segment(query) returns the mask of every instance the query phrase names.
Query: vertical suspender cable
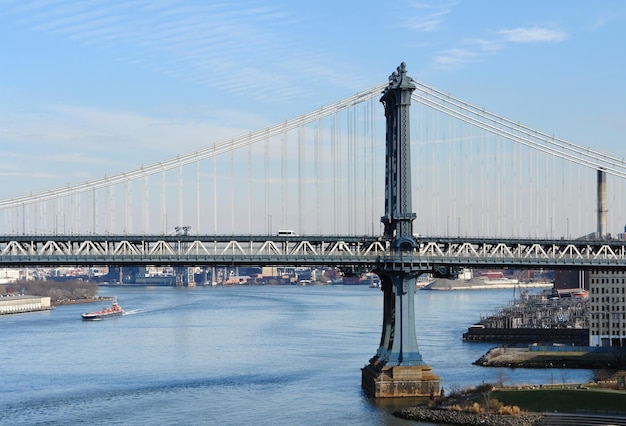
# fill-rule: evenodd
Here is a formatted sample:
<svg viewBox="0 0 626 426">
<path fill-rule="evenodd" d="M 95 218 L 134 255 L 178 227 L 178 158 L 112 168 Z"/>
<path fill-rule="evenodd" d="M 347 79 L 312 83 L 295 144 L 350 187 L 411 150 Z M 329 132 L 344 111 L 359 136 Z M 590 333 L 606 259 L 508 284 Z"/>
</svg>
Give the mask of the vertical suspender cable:
<svg viewBox="0 0 626 426">
<path fill-rule="evenodd" d="M 368 189 L 366 184 L 368 173 L 368 163 L 367 159 L 368 153 L 367 149 L 368 145 L 368 135 L 369 126 L 368 122 L 369 116 L 368 104 L 366 102 L 362 107 L 363 115 L 361 120 L 362 124 L 362 133 L 359 140 L 362 148 L 362 155 L 359 163 L 361 167 L 361 179 L 358 181 L 362 188 L 360 208 L 362 211 L 362 231 L 358 231 L 362 234 L 367 234 L 368 224 L 367 218 L 368 216 Z"/>
<path fill-rule="evenodd" d="M 453 192 L 452 181 L 452 163 L 451 159 L 452 147 L 451 135 L 452 131 L 451 126 L 452 121 L 450 117 L 448 117 L 447 120 L 446 142 L 447 148 L 447 154 L 445 158 L 447 165 L 447 194 L 448 198 L 447 202 L 449 206 L 452 206 L 453 202 L 452 196 Z M 450 235 L 450 208 L 447 212 L 446 227 L 446 236 L 449 237 Z"/>
<path fill-rule="evenodd" d="M 474 144 L 475 129 L 471 127 L 469 129 L 469 141 L 468 156 L 470 164 L 469 167 L 469 174 L 465 176 L 467 198 L 469 217 L 465 219 L 464 232 L 465 230 L 465 236 L 469 236 L 469 231 L 474 229 L 476 225 L 474 221 L 475 220 L 474 189 L 474 184 L 473 177 L 475 176 L 474 169 L 476 165 L 476 158 L 472 156 L 474 154 L 473 150 Z"/>
<path fill-rule="evenodd" d="M 337 235 L 337 229 L 338 207 L 337 198 L 338 200 L 337 189 L 338 184 L 337 181 L 338 178 L 337 173 L 337 169 L 336 165 L 337 161 L 337 156 L 336 147 L 337 143 L 336 139 L 337 133 L 337 127 L 336 123 L 337 119 L 336 114 L 333 114 L 331 122 L 331 148 L 332 170 L 332 195 L 333 193 L 332 203 L 333 221 L 332 219 L 333 233 L 335 235 Z"/>
<path fill-rule="evenodd" d="M 459 136 L 457 130 L 460 123 L 456 120 L 451 120 L 451 123 L 449 127 L 449 146 L 448 157 L 450 176 L 449 174 L 450 196 L 451 197 L 449 210 L 450 216 L 450 236 L 456 236 L 457 230 L 457 213 L 459 201 L 458 192 L 457 181 L 456 177 L 459 164 L 458 157 L 459 156 L 458 141 Z"/>
<path fill-rule="evenodd" d="M 481 175 L 481 228 L 484 236 L 490 236 L 490 224 L 491 220 L 487 216 L 488 212 L 487 199 L 488 199 L 485 188 L 487 181 L 489 177 L 489 167 L 483 167 Z M 481 140 L 480 147 L 479 158 L 482 158 L 487 155 L 488 149 L 486 149 L 486 136 L 485 132 L 481 132 Z"/>
<path fill-rule="evenodd" d="M 574 194 L 572 191 L 572 163 L 567 161 L 568 169 L 568 175 L 567 179 L 568 185 L 567 192 L 568 196 L 567 219 L 567 239 L 571 239 L 570 226 L 570 219 L 573 223 L 574 217 L 570 217 L 570 213 L 574 211 L 572 205 L 574 198 Z"/>
<path fill-rule="evenodd" d="M 557 223 L 556 218 L 556 210 L 555 206 L 556 198 L 555 196 L 549 197 L 548 190 L 548 185 L 546 185 L 546 197 L 552 198 L 548 200 L 550 202 L 552 211 L 551 228 L 551 238 L 554 238 L 554 227 Z M 556 156 L 551 156 L 552 162 L 552 186 L 550 187 L 554 192 L 556 189 Z"/>
<path fill-rule="evenodd" d="M 359 175 L 359 165 L 360 161 L 358 161 L 359 143 L 360 136 L 359 134 L 358 127 L 359 107 L 355 105 L 354 109 L 353 120 L 354 121 L 352 130 L 353 134 L 353 155 L 352 159 L 353 165 L 353 207 L 353 234 L 356 235 L 358 228 L 358 217 L 359 203 L 357 202 L 358 198 L 358 183 L 363 181 L 358 179 Z"/>
<path fill-rule="evenodd" d="M 347 181 L 348 185 L 348 209 L 349 226 L 348 230 L 350 234 L 354 234 L 355 220 L 356 222 L 355 212 L 356 208 L 355 201 L 355 197 L 354 184 L 356 172 L 355 167 L 356 148 L 355 139 L 355 129 L 354 122 L 355 110 L 352 108 L 347 110 L 347 117 L 348 121 L 347 125 L 348 151 L 348 155 L 346 159 L 348 163 L 348 177 Z"/>
<path fill-rule="evenodd" d="M 200 171 L 200 161 L 198 158 L 196 161 L 196 220 L 196 234 L 201 234 L 200 226 L 201 228 L 201 194 Z"/>
<path fill-rule="evenodd" d="M 543 204 L 543 208 L 546 213 L 546 235 L 548 238 L 552 238 L 551 231 L 552 225 L 551 227 L 552 217 L 549 215 L 552 214 L 552 210 L 550 208 L 548 197 L 548 185 L 550 181 L 549 173 L 548 168 L 548 163 L 549 159 L 545 156 L 542 155 L 541 158 L 544 164 L 542 168 L 543 170 L 543 191 L 544 197 Z"/>
<path fill-rule="evenodd" d="M 439 226 L 439 223 L 435 224 L 435 218 L 440 219 L 436 214 L 436 207 L 438 203 L 438 198 L 434 197 L 434 194 L 437 189 L 435 187 L 435 182 L 433 176 L 435 171 L 429 169 L 429 174 L 427 182 L 426 180 L 427 195 L 426 199 L 429 200 L 428 209 L 428 218 L 426 221 L 427 228 L 423 230 L 427 233 L 431 235 L 435 234 L 435 226 Z M 439 129 L 435 111 L 428 109 L 429 115 L 429 126 L 431 130 L 429 135 L 433 142 L 430 146 L 430 150 L 429 163 L 434 166 L 437 165 L 435 161 L 436 157 L 436 150 L 438 146 Z M 437 234 L 441 235 L 440 227 Z M 424 218 L 422 220 L 424 223 Z"/>
<path fill-rule="evenodd" d="M 376 122 L 374 119 L 374 100 L 373 98 L 368 101 L 369 109 L 369 122 L 370 126 L 369 130 L 370 158 L 370 192 L 370 220 L 372 224 L 372 235 L 376 235 L 374 228 L 374 223 L 376 204 L 379 198 L 375 196 L 379 193 L 376 190 L 378 182 L 376 171 L 378 169 L 374 160 L 375 154 L 374 146 L 376 141 Z"/>
<path fill-rule="evenodd" d="M 124 205 L 124 233 L 131 233 L 130 224 L 130 205 L 131 201 L 130 188 L 130 181 L 126 180 L 124 183 L 125 188 Z"/>
<path fill-rule="evenodd" d="M 429 126 L 426 122 L 431 118 L 426 115 L 426 108 L 419 103 L 414 106 L 416 113 L 412 115 L 415 121 L 417 130 L 417 136 L 416 141 L 418 149 L 414 151 L 417 155 L 417 169 L 418 173 L 414 173 L 416 181 L 416 187 L 412 189 L 415 194 L 413 200 L 413 204 L 417 213 L 416 227 L 414 229 L 414 234 L 422 234 L 427 232 L 425 228 L 427 221 L 425 217 L 429 212 L 426 211 L 427 204 L 423 201 L 429 198 L 425 193 L 427 186 L 424 184 L 428 177 L 429 172 L 427 166 L 428 162 L 424 160 L 427 153 L 428 132 Z"/>
<path fill-rule="evenodd" d="M 321 118 L 318 118 L 316 125 L 314 129 L 314 154 L 315 176 L 316 210 L 316 224 L 315 228 L 317 234 L 321 234 L 320 223 L 321 208 L 320 193 L 321 188 L 320 183 L 320 134 L 322 121 Z"/>
<path fill-rule="evenodd" d="M 534 229 L 535 219 L 534 217 L 536 209 L 536 198 L 533 194 L 533 181 L 534 183 L 533 166 L 534 150 L 530 149 L 526 149 L 527 153 L 526 176 L 527 176 L 526 183 L 526 192 L 529 205 L 527 216 L 528 226 L 528 237 L 531 238 L 534 236 Z"/>
<path fill-rule="evenodd" d="M 352 181 L 353 181 L 353 161 L 354 156 L 353 135 L 354 132 L 352 124 L 352 110 L 349 108 L 346 112 L 346 117 L 347 121 L 346 125 L 347 141 L 347 154 L 345 158 L 347 163 L 346 172 L 347 178 L 346 180 L 347 202 L 343 203 L 348 207 L 346 213 L 348 220 L 348 228 L 347 226 L 348 233 L 353 234 L 352 229 L 354 225 L 354 219 L 352 212 L 354 208 L 353 191 Z"/>
<path fill-rule="evenodd" d="M 518 161 L 520 161 L 519 150 L 519 144 L 513 144 L 507 141 L 507 146 L 511 146 L 507 151 L 510 164 L 509 174 L 512 179 L 509 186 L 512 190 L 506 194 L 511 198 L 510 202 L 513 207 L 512 211 L 508 209 L 507 214 L 511 213 L 512 218 L 509 218 L 509 222 L 512 222 L 511 230 L 514 237 L 517 236 L 518 222 L 518 210 L 517 206 L 518 198 L 514 189 L 518 180 L 517 171 Z"/>
<path fill-rule="evenodd" d="M 493 182 L 492 190 L 495 197 L 497 217 L 495 235 L 498 237 L 502 236 L 503 226 L 503 219 L 501 206 L 503 195 L 498 191 L 501 191 L 503 176 L 501 165 L 501 145 L 502 141 L 500 137 L 495 138 L 494 156 L 495 178 Z"/>
<path fill-rule="evenodd" d="M 217 192 L 217 155 L 214 155 L 213 158 L 213 229 L 214 235 L 217 235 L 217 210 L 218 212 L 217 205 L 217 199 L 218 201 Z M 215 144 L 213 144 L 213 150 L 215 153 Z M 214 276 L 212 276 L 213 281 L 216 281 Z"/>
<path fill-rule="evenodd" d="M 248 178 L 247 201 L 248 219 L 248 233 L 252 235 L 252 210 L 253 206 L 252 201 L 252 146 L 250 143 L 248 146 Z"/>
<path fill-rule="evenodd" d="M 281 208 L 281 228 L 285 229 L 287 209 L 286 210 L 287 196 L 287 158 L 286 129 L 281 134 L 281 183 L 282 187 Z"/>
<path fill-rule="evenodd" d="M 143 178 L 143 191 L 144 195 L 143 210 L 143 215 L 144 217 L 142 229 L 144 234 L 150 233 L 150 217 L 149 194 L 149 177 L 146 173 Z"/>
<path fill-rule="evenodd" d="M 438 113 L 431 110 L 431 115 L 434 143 L 431 147 L 431 164 L 437 166 L 430 170 L 430 199 L 434 201 L 430 203 L 431 208 L 430 215 L 430 221 L 434 233 L 436 228 L 437 235 L 443 235 L 444 228 L 442 224 L 443 212 L 439 208 L 441 201 L 440 193 L 442 192 L 444 183 L 441 174 L 444 168 L 439 166 L 441 158 L 439 150 L 444 146 L 442 122 L 444 118 Z"/>
<path fill-rule="evenodd" d="M 266 136 L 264 142 L 264 171 L 265 175 L 264 184 L 264 196 L 265 200 L 264 211 L 264 217 L 267 222 L 266 225 L 266 231 L 269 236 L 272 233 L 269 215 L 269 152 L 269 137 Z"/>
<path fill-rule="evenodd" d="M 303 205 L 304 187 L 303 182 L 305 173 L 304 172 L 304 163 L 303 158 L 304 146 L 304 126 L 302 123 L 298 128 L 297 132 L 297 136 L 298 167 L 298 174 L 297 172 L 298 180 L 298 226 L 297 233 L 304 233 L 303 222 Z"/>
<path fill-rule="evenodd" d="M 126 205 L 127 209 L 126 218 L 124 226 L 126 228 L 126 232 L 131 233 L 133 232 L 133 206 L 132 181 L 128 180 L 126 182 Z"/>
<path fill-rule="evenodd" d="M 97 195 L 95 187 L 93 187 L 92 190 L 92 233 L 94 236 L 97 232 L 97 212 L 96 207 L 97 203 L 96 196 Z"/>
<path fill-rule="evenodd" d="M 48 217 L 47 219 L 48 211 L 48 202 L 45 200 L 37 205 L 41 205 L 41 214 L 35 214 L 35 232 L 38 233 L 40 229 L 43 234 L 47 233 L 49 228 L 47 227 Z"/>
<path fill-rule="evenodd" d="M 230 152 L 230 167 L 231 199 L 231 234 L 235 234 L 235 185 L 234 162 L 234 156 L 235 148 L 231 143 Z"/>
<path fill-rule="evenodd" d="M 163 235 L 167 235 L 167 217 L 166 202 L 166 198 L 165 169 L 162 169 L 160 174 L 161 176 L 161 184 L 160 193 L 161 209 L 162 227 L 162 231 Z"/>
<path fill-rule="evenodd" d="M 82 195 L 81 193 L 77 193 L 76 192 L 75 197 L 77 201 L 76 214 L 75 221 L 76 225 L 75 229 L 75 233 L 82 233 L 82 214 L 83 216 L 82 207 Z M 31 210 L 26 210 L 29 211 Z"/>
<path fill-rule="evenodd" d="M 343 210 L 342 202 L 344 201 L 344 185 L 342 181 L 344 177 L 344 173 L 342 173 L 342 157 L 344 157 L 342 148 L 343 144 L 343 132 L 342 134 L 343 127 L 343 120 L 341 116 L 341 112 L 337 113 L 336 129 L 335 152 L 334 161 L 335 175 L 337 176 L 336 195 L 336 206 L 335 217 L 336 235 L 339 233 L 345 234 L 345 223 L 341 220 L 343 217 L 340 210 Z"/>
<path fill-rule="evenodd" d="M 539 226 L 539 206 L 541 205 L 538 192 L 540 187 L 538 180 L 538 163 L 537 158 L 539 153 L 534 150 L 531 157 L 532 183 L 530 193 L 535 202 L 533 212 L 532 210 L 533 220 L 533 238 L 539 238 L 540 229 Z"/>
<path fill-rule="evenodd" d="M 112 233 L 116 233 L 117 231 L 115 228 L 115 212 L 116 208 L 114 192 L 115 188 L 112 184 L 107 186 L 108 198 L 108 205 L 106 210 L 108 215 L 109 223 L 109 227 L 108 232 Z"/>
<path fill-rule="evenodd" d="M 356 124 L 357 122 L 358 108 L 355 107 L 350 109 L 351 113 L 351 127 L 350 134 L 352 151 L 352 155 L 347 158 L 352 163 L 351 168 L 351 176 L 349 180 L 351 188 L 350 207 L 352 210 L 352 225 L 350 229 L 352 235 L 356 235 L 357 219 L 357 177 L 358 173 L 357 171 L 358 133 Z"/>
<path fill-rule="evenodd" d="M 185 222 L 183 216 L 183 170 L 182 163 L 179 163 L 178 168 L 178 221 L 177 226 L 181 227 L 185 226 Z"/>
</svg>

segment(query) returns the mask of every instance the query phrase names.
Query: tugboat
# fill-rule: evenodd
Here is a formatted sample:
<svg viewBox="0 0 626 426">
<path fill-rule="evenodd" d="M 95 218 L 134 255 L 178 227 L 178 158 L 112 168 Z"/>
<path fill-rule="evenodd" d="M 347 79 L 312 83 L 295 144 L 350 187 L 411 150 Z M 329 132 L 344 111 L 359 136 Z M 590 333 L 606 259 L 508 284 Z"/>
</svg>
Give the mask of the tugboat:
<svg viewBox="0 0 626 426">
<path fill-rule="evenodd" d="M 124 314 L 124 310 L 121 307 L 117 302 L 117 300 L 114 300 L 111 307 L 105 308 L 99 311 L 89 312 L 82 314 L 82 320 L 100 320 L 120 316 Z"/>
</svg>

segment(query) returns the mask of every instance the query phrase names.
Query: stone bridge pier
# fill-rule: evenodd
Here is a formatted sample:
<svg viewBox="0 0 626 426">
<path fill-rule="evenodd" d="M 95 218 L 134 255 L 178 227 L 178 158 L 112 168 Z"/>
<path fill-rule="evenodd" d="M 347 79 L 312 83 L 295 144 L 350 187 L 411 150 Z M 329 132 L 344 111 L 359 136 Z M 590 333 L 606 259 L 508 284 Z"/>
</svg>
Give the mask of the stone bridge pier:
<svg viewBox="0 0 626 426">
<path fill-rule="evenodd" d="M 440 380 L 423 361 L 417 343 L 415 317 L 415 301 L 416 281 L 421 271 L 403 267 L 402 256 L 409 256 L 417 245 L 413 235 L 413 221 L 416 217 L 411 204 L 410 123 L 409 116 L 412 92 L 416 87 L 406 72 L 406 66 L 403 62 L 389 78 L 389 85 L 384 89 L 381 101 L 385 106 L 386 126 L 385 212 L 381 220 L 384 226 L 384 238 L 389 241 L 393 252 L 393 260 L 381 265 L 374 270 L 380 277 L 384 295 L 383 306 L 383 321 L 380 345 L 376 353 L 362 370 L 362 386 L 366 393 L 373 397 L 405 397 L 426 396 L 439 393 Z"/>
</svg>

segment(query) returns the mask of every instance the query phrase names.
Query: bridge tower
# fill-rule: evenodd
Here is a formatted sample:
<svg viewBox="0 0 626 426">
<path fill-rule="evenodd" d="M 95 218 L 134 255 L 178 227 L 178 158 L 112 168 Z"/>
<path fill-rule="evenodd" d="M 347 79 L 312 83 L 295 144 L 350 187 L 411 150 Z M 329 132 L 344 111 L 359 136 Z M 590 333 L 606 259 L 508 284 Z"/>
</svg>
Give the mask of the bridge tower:
<svg viewBox="0 0 626 426">
<path fill-rule="evenodd" d="M 439 392 L 439 379 L 423 361 L 417 345 L 414 296 L 416 288 L 416 280 L 421 271 L 412 269 L 402 262 L 403 257 L 410 257 L 417 245 L 413 235 L 413 221 L 417 215 L 412 211 L 411 194 L 410 128 L 409 116 L 412 92 L 417 88 L 407 73 L 404 61 L 391 76 L 380 100 L 385 107 L 386 125 L 385 215 L 381 219 L 384 226 L 384 238 L 390 243 L 392 254 L 391 258 L 380 264 L 375 271 L 380 276 L 384 295 L 382 335 L 377 353 L 362 370 L 362 388 L 372 397 L 402 397 L 425 396 Z"/>
</svg>

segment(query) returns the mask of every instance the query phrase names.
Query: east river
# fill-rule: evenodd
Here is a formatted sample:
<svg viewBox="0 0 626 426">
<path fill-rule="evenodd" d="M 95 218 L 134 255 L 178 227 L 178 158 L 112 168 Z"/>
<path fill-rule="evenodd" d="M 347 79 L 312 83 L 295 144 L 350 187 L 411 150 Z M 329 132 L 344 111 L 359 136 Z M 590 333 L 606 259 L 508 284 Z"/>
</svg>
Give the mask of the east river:
<svg viewBox="0 0 626 426">
<path fill-rule="evenodd" d="M 101 287 L 100 296 L 116 296 L 126 315 L 94 323 L 80 320 L 83 312 L 102 308 L 106 303 L 60 306 L 51 311 L 0 317 L 0 425 L 65 425 L 69 424 L 148 425 L 417 425 L 394 417 L 391 412 L 409 402 L 382 403 L 365 398 L 360 385 L 361 369 L 376 351 L 381 333 L 383 295 L 380 290 L 361 286 L 283 286 L 277 287 L 149 288 Z M 507 384 L 578 383 L 590 380 L 589 370 L 559 370 L 493 369 L 471 365 L 494 344 L 464 343 L 461 334 L 483 314 L 490 314 L 513 299 L 513 290 L 487 290 L 483 291 L 419 291 L 416 296 L 418 341 L 423 358 L 439 376 L 446 391 L 501 379 Z"/>
</svg>

